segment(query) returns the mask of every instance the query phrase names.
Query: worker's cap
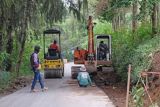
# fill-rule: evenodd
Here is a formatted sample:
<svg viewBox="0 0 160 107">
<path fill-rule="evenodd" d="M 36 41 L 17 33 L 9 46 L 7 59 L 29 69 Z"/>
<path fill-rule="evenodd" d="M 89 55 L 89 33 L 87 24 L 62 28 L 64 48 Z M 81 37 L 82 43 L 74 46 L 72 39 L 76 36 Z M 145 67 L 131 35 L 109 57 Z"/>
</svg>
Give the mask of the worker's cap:
<svg viewBox="0 0 160 107">
<path fill-rule="evenodd" d="M 86 71 L 86 68 L 83 66 L 81 66 L 80 71 Z"/>
<path fill-rule="evenodd" d="M 100 41 L 100 43 L 104 43 L 104 41 Z"/>
<path fill-rule="evenodd" d="M 37 44 L 34 48 L 34 50 L 40 50 L 40 46 L 38 45 Z"/>
</svg>

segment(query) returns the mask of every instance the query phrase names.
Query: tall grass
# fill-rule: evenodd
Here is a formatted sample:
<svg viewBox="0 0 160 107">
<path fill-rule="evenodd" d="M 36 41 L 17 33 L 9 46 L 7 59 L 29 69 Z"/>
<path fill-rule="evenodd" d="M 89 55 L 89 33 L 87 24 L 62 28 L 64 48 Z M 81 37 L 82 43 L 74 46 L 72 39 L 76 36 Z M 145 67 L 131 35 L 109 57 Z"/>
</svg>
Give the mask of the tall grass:
<svg viewBox="0 0 160 107">
<path fill-rule="evenodd" d="M 11 73 L 10 72 L 2 71 L 0 73 L 0 91 L 5 88 L 7 87 L 10 82 L 11 78 Z"/>
</svg>

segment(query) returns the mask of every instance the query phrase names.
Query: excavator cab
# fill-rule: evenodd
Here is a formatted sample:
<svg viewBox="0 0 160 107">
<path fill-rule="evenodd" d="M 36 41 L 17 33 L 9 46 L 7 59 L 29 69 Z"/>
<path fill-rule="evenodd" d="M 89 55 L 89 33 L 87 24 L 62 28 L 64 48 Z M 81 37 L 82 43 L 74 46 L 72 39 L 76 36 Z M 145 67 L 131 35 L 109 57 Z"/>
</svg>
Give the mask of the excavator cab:
<svg viewBox="0 0 160 107">
<path fill-rule="evenodd" d="M 100 68 L 100 70 L 104 71 L 105 68 L 106 71 L 113 70 L 111 58 L 111 37 L 110 35 L 100 34 L 101 35 L 96 35 L 96 62 L 97 68 Z"/>
<path fill-rule="evenodd" d="M 60 49 L 61 45 L 60 36 L 61 32 L 59 30 L 53 29 L 48 29 L 50 30 L 45 30 L 43 33 L 43 38 L 44 54 L 44 60 L 43 64 L 44 72 L 44 78 L 62 78 L 64 75 L 64 65 L 63 60 L 61 56 L 61 51 L 59 50 L 58 52 L 56 49 L 52 49 L 48 47 L 46 48 L 46 43 L 47 45 L 48 46 L 46 39 L 49 38 L 50 40 L 49 36 L 53 38 L 54 36 L 57 40 L 58 38 L 58 45 L 60 50 L 61 48 Z"/>
<path fill-rule="evenodd" d="M 96 38 L 96 48 L 97 46 L 96 53 L 96 58 L 98 61 L 102 60 L 107 61 L 111 60 L 111 36 L 109 35 L 97 35 Z"/>
</svg>

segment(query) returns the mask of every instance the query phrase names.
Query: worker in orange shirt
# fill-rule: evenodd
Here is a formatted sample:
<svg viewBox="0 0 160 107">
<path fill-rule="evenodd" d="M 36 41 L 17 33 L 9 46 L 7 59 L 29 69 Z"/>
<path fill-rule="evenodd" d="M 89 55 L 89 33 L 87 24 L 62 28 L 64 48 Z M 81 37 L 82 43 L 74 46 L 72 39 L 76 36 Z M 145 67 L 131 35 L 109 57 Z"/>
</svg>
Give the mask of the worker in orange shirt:
<svg viewBox="0 0 160 107">
<path fill-rule="evenodd" d="M 57 41 L 55 39 L 52 44 L 51 44 L 49 48 L 52 49 L 56 49 L 54 50 L 59 51 L 59 46 L 58 48 Z"/>
<path fill-rule="evenodd" d="M 81 55 L 80 57 L 80 51 L 78 47 L 77 47 L 75 51 L 74 52 L 74 58 L 76 59 L 80 59 Z"/>
</svg>

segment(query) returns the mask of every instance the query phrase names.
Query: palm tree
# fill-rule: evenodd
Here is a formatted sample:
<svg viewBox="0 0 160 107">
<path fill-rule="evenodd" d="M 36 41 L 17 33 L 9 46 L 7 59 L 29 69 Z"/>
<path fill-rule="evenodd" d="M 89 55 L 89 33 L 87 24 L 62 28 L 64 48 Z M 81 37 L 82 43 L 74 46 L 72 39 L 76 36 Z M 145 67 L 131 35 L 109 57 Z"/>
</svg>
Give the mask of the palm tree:
<svg viewBox="0 0 160 107">
<path fill-rule="evenodd" d="M 0 37 L 0 51 L 4 50 L 3 49 L 3 40 L 2 40 L 4 37 L 3 33 L 4 34 L 5 33 L 5 29 L 8 27 L 6 26 L 8 21 L 9 15 L 8 10 L 9 12 L 9 9 L 13 3 L 12 0 L 1 0 L 0 7 L 0 34 L 1 32 Z"/>
<path fill-rule="evenodd" d="M 61 0 L 43 0 L 45 1 L 40 1 L 39 4 L 43 5 L 40 7 L 41 11 L 42 15 L 43 14 L 46 21 L 46 22 L 50 24 L 49 26 L 51 27 L 54 23 L 60 21 L 60 22 L 65 18 L 67 11 L 63 1 Z"/>
<path fill-rule="evenodd" d="M 77 19 L 77 20 L 81 21 L 85 21 L 85 20 L 88 16 L 88 0 L 76 0 L 78 1 L 73 0 L 69 0 L 67 1 L 69 5 L 69 11 L 73 13 L 73 14 Z M 82 8 L 83 10 L 81 13 Z"/>
<path fill-rule="evenodd" d="M 4 45 L 3 41 L 6 41 L 2 39 L 7 37 L 8 41 L 7 39 L 6 50 L 6 52 L 11 55 L 13 48 L 13 38 L 12 34 L 13 30 L 13 26 L 12 26 L 14 22 L 14 18 L 15 8 L 14 4 L 12 0 L 2 0 L 0 6 L 0 11 L 1 15 L 0 20 L 0 33 L 1 31 L 0 38 L 0 49 L 2 52 Z M 6 70 L 10 71 L 11 67 L 12 63 L 11 65 L 11 61 L 9 57 L 7 60 L 6 58 Z M 7 34 L 8 35 L 3 35 L 3 34 Z"/>
<path fill-rule="evenodd" d="M 24 3 L 24 9 L 23 16 L 21 22 L 22 22 L 21 25 L 21 33 L 20 33 L 22 38 L 21 43 L 19 54 L 19 56 L 18 61 L 16 66 L 17 72 L 17 76 L 19 76 L 19 71 L 22 60 L 23 55 L 25 46 L 26 38 L 27 38 L 27 34 L 26 34 L 28 26 L 29 20 L 30 14 L 31 16 L 31 11 L 30 11 L 32 8 L 34 1 L 35 0 L 26 0 Z"/>
</svg>

